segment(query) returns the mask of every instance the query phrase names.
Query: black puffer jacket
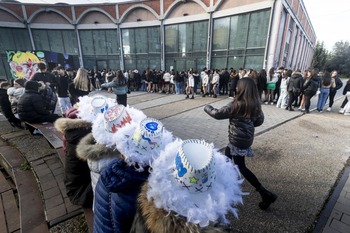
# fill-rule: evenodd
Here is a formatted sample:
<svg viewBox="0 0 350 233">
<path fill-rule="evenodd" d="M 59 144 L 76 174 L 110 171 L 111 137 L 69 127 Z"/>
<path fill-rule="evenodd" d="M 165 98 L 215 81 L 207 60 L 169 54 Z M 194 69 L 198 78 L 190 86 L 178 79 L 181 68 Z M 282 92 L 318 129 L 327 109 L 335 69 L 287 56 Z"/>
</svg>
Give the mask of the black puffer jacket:
<svg viewBox="0 0 350 233">
<path fill-rule="evenodd" d="M 219 120 L 224 119 L 229 119 L 229 124 L 228 128 L 229 138 L 230 143 L 239 148 L 245 149 L 252 145 L 254 139 L 255 127 L 262 125 L 264 121 L 264 115 L 262 111 L 257 118 L 247 118 L 240 116 L 235 115 L 231 113 L 233 105 L 233 102 L 231 102 L 220 109 L 215 108 L 210 105 L 207 105 L 204 110 L 212 117 Z"/>
<path fill-rule="evenodd" d="M 9 100 L 9 97 L 7 93 L 7 90 L 5 89 L 0 88 L 0 110 L 4 115 L 7 119 L 11 119 L 15 118 L 11 109 L 11 104 Z"/>
<path fill-rule="evenodd" d="M 303 83 L 303 81 L 302 74 L 298 72 L 294 72 L 291 77 L 287 86 L 287 90 L 290 92 L 299 93 L 302 91 Z"/>
<path fill-rule="evenodd" d="M 24 94 L 20 97 L 17 108 L 18 113 L 21 120 L 30 122 L 35 119 L 39 117 L 46 116 L 50 115 L 50 112 L 47 110 L 45 108 L 42 96 L 41 95 L 38 91 L 39 85 L 40 84 L 34 81 L 28 81 L 28 84 L 26 84 L 26 89 Z"/>
</svg>

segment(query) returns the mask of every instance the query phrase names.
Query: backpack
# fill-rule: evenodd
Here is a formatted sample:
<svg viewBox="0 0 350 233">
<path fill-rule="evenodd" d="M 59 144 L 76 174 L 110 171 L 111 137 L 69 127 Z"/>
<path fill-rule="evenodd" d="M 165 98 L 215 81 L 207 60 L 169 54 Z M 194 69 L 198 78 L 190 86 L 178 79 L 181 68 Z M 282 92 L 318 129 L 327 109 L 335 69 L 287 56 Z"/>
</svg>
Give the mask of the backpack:
<svg viewBox="0 0 350 233">
<path fill-rule="evenodd" d="M 329 76 L 323 76 L 322 79 L 322 85 L 327 86 L 329 86 L 331 84 L 332 78 Z"/>
</svg>

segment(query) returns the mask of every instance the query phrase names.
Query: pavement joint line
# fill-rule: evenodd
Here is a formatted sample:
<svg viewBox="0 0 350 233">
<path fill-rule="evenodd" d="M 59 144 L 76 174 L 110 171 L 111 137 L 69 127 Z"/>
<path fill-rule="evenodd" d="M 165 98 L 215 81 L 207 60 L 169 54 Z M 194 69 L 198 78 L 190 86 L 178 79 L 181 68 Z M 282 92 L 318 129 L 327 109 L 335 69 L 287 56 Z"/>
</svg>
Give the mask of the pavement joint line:
<svg viewBox="0 0 350 233">
<path fill-rule="evenodd" d="M 200 105 L 195 106 L 197 107 L 190 108 L 180 112 L 178 112 L 175 114 L 164 117 L 165 118 L 161 118 L 158 120 L 161 120 L 173 117 L 174 116 L 182 114 L 186 112 L 191 111 L 195 109 L 200 108 L 208 104 L 202 104 Z M 152 109 L 150 108 L 158 107 L 163 105 L 165 104 L 160 104 L 162 105 L 152 106 L 154 107 L 145 108 L 141 111 L 143 111 L 147 109 Z M 215 103 L 221 101 L 221 99 L 219 99 L 213 102 L 210 103 Z M 177 101 L 174 102 L 176 102 L 183 101 L 181 100 Z M 174 103 L 173 101 L 172 103 Z"/>
<path fill-rule="evenodd" d="M 336 185 L 335 183 L 335 188 L 333 192 L 329 198 L 328 197 L 328 201 L 326 200 L 327 203 L 324 209 L 321 211 L 320 216 L 318 222 L 315 227 L 313 233 L 318 233 L 320 232 L 327 227 L 326 225 L 330 216 L 331 216 L 333 210 L 335 205 L 337 202 L 341 192 L 346 183 L 349 178 L 350 172 L 350 167 L 344 170 L 342 175 L 340 179 Z"/>
</svg>

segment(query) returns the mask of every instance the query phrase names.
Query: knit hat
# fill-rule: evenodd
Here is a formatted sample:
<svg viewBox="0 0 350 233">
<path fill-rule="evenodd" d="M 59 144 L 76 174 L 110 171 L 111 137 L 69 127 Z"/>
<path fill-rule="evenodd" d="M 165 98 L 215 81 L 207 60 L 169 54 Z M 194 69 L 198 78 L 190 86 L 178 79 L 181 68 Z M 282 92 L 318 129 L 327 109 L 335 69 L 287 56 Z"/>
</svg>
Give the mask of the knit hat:
<svg viewBox="0 0 350 233">
<path fill-rule="evenodd" d="M 35 81 L 30 81 L 30 80 L 28 81 L 24 84 L 25 90 L 33 90 L 38 91 L 38 90 L 41 85 L 41 84 Z"/>
<path fill-rule="evenodd" d="M 22 87 L 24 87 L 26 80 L 21 78 L 17 78 L 19 79 L 15 79 L 14 82 L 18 84 Z"/>
</svg>

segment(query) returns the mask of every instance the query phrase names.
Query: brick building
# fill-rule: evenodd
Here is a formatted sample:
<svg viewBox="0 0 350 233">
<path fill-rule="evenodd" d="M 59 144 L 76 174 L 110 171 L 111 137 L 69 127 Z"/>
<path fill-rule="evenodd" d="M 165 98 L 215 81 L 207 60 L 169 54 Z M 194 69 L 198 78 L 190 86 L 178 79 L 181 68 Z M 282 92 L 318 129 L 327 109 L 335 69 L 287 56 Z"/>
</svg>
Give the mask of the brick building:
<svg viewBox="0 0 350 233">
<path fill-rule="evenodd" d="M 37 4 L 10 2 L 0 2 L 0 77 L 9 76 L 10 69 L 6 51 L 28 51 L 32 50 L 49 51 L 71 55 L 74 61 L 74 67 L 118 69 L 136 69 L 143 70 L 147 68 L 167 70 L 171 68 L 178 70 L 193 68 L 199 70 L 205 67 L 216 68 L 233 67 L 237 69 L 241 67 L 258 69 L 282 66 L 293 69 L 298 68 L 302 70 L 308 68 L 311 62 L 316 40 L 316 36 L 302 0 L 143 0 L 119 3 L 69 5 L 60 3 L 56 4 Z"/>
</svg>

